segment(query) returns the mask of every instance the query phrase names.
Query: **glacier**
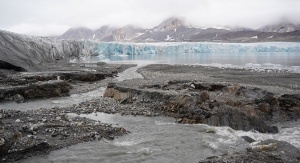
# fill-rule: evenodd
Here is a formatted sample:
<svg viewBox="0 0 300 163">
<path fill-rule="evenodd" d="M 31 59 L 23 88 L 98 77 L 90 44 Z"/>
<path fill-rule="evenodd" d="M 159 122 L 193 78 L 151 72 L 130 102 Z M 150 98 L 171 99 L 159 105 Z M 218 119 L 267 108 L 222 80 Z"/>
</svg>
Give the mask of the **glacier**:
<svg viewBox="0 0 300 163">
<path fill-rule="evenodd" d="M 147 55 L 151 54 L 160 55 L 158 54 L 167 55 L 189 53 L 263 53 L 268 52 L 266 53 L 287 52 L 300 53 L 300 43 L 284 42 L 255 43 L 219 43 L 199 42 L 195 43 L 195 42 L 191 43 L 187 42 L 180 43 L 176 42 L 172 43 L 168 42 L 158 43 L 131 43 L 109 42 L 89 42 L 92 51 L 95 56 L 99 55 L 103 55 L 107 56 L 112 55 Z"/>
<path fill-rule="evenodd" d="M 54 38 L 46 37 L 40 37 L 28 36 L 14 33 L 6 31 L 0 30 L 0 61 L 6 63 L 19 67 L 27 71 L 39 71 L 44 69 L 42 64 L 45 63 L 57 62 L 59 60 L 74 58 L 77 58 L 81 56 L 87 56 L 92 54 L 90 47 L 86 45 L 84 41 L 64 40 L 58 40 Z"/>
</svg>

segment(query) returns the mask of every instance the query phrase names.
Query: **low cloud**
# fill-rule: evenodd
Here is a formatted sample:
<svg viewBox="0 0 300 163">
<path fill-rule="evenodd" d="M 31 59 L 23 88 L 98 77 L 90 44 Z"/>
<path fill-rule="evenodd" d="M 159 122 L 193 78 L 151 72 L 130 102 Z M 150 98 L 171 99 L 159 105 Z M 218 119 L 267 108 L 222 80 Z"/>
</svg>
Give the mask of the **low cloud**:
<svg viewBox="0 0 300 163">
<path fill-rule="evenodd" d="M 287 20 L 300 25 L 300 12 L 299 8 L 300 4 L 300 0 L 206 0 L 148 0 L 57 0 L 28 0 L 24 1 L 16 0 L 0 0 L 0 29 L 9 30 L 15 32 L 33 35 L 59 35 L 71 27 L 80 26 L 88 27 L 94 29 L 106 24 L 117 26 L 132 24 L 146 28 L 151 28 L 170 16 L 184 17 L 191 24 L 204 27 L 209 26 L 240 26 L 256 28 L 283 20 Z"/>
</svg>

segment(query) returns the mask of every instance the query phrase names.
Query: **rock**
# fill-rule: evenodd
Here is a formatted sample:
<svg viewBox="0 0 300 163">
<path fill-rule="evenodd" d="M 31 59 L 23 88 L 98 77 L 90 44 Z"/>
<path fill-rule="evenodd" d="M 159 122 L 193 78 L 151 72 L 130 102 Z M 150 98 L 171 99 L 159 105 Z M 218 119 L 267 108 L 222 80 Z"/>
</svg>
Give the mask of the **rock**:
<svg viewBox="0 0 300 163">
<path fill-rule="evenodd" d="M 44 118 L 42 120 L 43 123 L 47 122 L 47 120 L 48 119 Z"/>
<path fill-rule="evenodd" d="M 199 162 L 200 163 L 213 163 L 234 162 L 250 162 L 254 163 L 267 162 L 290 162 L 295 163 L 300 161 L 300 150 L 288 143 L 283 141 L 271 140 L 267 140 L 257 144 L 254 148 L 254 149 L 251 148 L 245 151 L 234 153 L 229 155 L 217 156 L 210 157 L 204 160 Z"/>
<path fill-rule="evenodd" d="M 4 138 L 0 138 L 0 147 L 4 145 L 5 143 L 5 139 Z"/>
<path fill-rule="evenodd" d="M 32 131 L 37 131 L 39 128 L 40 127 L 44 125 L 44 123 L 36 123 L 38 124 L 34 124 L 30 125 L 30 128 L 28 128 Z"/>
<path fill-rule="evenodd" d="M 277 147 L 277 143 L 272 143 L 268 144 L 265 144 L 252 146 L 251 149 L 252 150 L 261 152 L 264 151 L 273 151 L 277 150 L 278 146 Z"/>
<path fill-rule="evenodd" d="M 293 160 L 294 159 L 300 161 L 300 150 L 289 143 L 284 141 L 280 141 L 272 139 L 268 139 L 268 140 L 263 141 L 255 145 L 258 146 L 262 146 L 261 150 L 259 151 L 266 151 L 272 153 L 275 151 L 275 152 L 280 154 L 281 155 L 285 158 Z M 267 148 L 264 148 L 265 147 Z"/>
<path fill-rule="evenodd" d="M 122 101 L 130 101 L 133 97 L 133 96 L 131 92 L 125 92 L 112 88 L 108 86 L 103 96 L 106 97 L 112 97 L 116 100 L 121 102 Z"/>
<path fill-rule="evenodd" d="M 124 134 L 125 133 L 128 131 L 124 128 L 122 126 L 120 129 L 120 132 Z"/>
<path fill-rule="evenodd" d="M 107 64 L 108 63 L 102 62 L 97 62 L 97 66 L 102 66 Z"/>
<path fill-rule="evenodd" d="M 53 80 L 54 81 L 38 82 L 26 85 L 15 86 L 7 87 L 9 88 L 0 87 L 0 102 L 12 98 L 16 101 L 19 102 L 23 102 L 25 98 L 26 99 L 43 98 L 48 97 L 53 97 L 62 96 L 68 93 L 71 88 L 71 85 L 65 81 L 61 81 Z M 23 96 L 20 95 L 22 94 Z"/>
<path fill-rule="evenodd" d="M 16 130 L 15 130 L 13 134 L 13 138 L 16 142 L 17 141 L 21 139 L 23 135 L 20 131 Z"/>
<path fill-rule="evenodd" d="M 205 131 L 207 133 L 216 133 L 217 132 L 214 128 L 210 128 Z"/>
<path fill-rule="evenodd" d="M 23 103 L 24 101 L 24 97 L 22 95 L 18 94 L 17 94 L 13 96 L 13 101 L 17 102 L 18 103 Z"/>
<path fill-rule="evenodd" d="M 256 141 L 252 138 L 248 136 L 241 136 L 241 138 L 243 138 L 246 142 L 251 143 L 255 142 Z"/>
<path fill-rule="evenodd" d="M 206 102 L 204 101 L 209 100 L 209 93 L 206 91 L 205 91 L 201 93 L 200 97 L 202 101 L 202 102 Z"/>
<path fill-rule="evenodd" d="M 67 113 L 66 115 L 65 113 L 65 118 L 69 121 L 73 121 L 73 119 L 74 119 L 79 116 L 75 113 Z"/>
<path fill-rule="evenodd" d="M 18 123 L 22 121 L 20 119 L 15 119 L 17 120 L 14 122 Z"/>
<path fill-rule="evenodd" d="M 269 104 L 267 103 L 260 103 L 259 105 L 258 103 L 258 108 L 256 108 L 265 113 L 271 113 L 271 109 Z"/>
<path fill-rule="evenodd" d="M 232 94 L 237 92 L 240 88 L 240 84 L 235 84 L 231 86 L 228 86 L 227 88 L 227 92 Z"/>
<path fill-rule="evenodd" d="M 300 118 L 300 94 L 294 94 L 290 95 L 286 94 L 278 98 L 279 104 L 279 108 L 280 106 L 281 111 L 288 112 L 287 117 L 292 118 L 290 119 L 295 119 Z"/>
<path fill-rule="evenodd" d="M 178 123 L 181 123 L 183 120 L 183 118 L 179 118 L 175 121 Z"/>
<path fill-rule="evenodd" d="M 196 88 L 194 84 L 193 83 L 190 85 L 192 89 L 193 87 L 195 89 Z"/>
</svg>

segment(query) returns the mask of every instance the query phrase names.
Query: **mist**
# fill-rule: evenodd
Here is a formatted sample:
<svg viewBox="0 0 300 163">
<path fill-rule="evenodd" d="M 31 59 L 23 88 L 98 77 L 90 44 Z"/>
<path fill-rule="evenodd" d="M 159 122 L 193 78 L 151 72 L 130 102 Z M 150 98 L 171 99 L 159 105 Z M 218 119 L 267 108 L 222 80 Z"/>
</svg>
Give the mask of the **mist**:
<svg viewBox="0 0 300 163">
<path fill-rule="evenodd" d="M 120 0 L 28 0 L 24 1 L 16 0 L 0 0 L 0 29 L 25 34 L 42 36 L 59 35 L 72 27 L 87 27 L 93 29 L 99 28 L 103 25 L 109 25 L 118 27 L 130 24 L 146 28 L 151 28 L 157 25 L 169 17 L 177 17 L 184 18 L 187 23 L 200 27 L 221 26 L 234 26 L 254 28 L 258 28 L 265 25 L 277 23 L 282 21 L 289 22 L 296 24 L 300 24 L 300 12 L 299 8 L 300 4 L 300 0 L 205 0 L 128 0 L 124 1 Z"/>
</svg>

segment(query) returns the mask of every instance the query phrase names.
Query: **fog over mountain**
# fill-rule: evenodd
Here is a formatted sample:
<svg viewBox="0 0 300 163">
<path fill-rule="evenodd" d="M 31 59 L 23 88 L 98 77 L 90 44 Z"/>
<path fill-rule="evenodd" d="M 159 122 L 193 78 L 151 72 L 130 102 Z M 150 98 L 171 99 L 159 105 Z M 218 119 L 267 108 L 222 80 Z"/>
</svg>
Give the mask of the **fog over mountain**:
<svg viewBox="0 0 300 163">
<path fill-rule="evenodd" d="M 14 0 L 0 0 L 0 29 L 6 30 L 23 34 L 43 36 L 60 35 L 71 28 L 78 27 L 83 27 L 95 30 L 105 25 L 115 28 L 123 27 L 129 24 L 145 29 L 151 29 L 169 17 L 178 17 L 184 20 L 187 24 L 191 24 L 195 27 L 207 28 L 210 27 L 224 27 L 255 28 L 253 29 L 263 28 L 268 25 L 278 24 L 284 21 L 287 21 L 295 25 L 300 24 L 300 12 L 299 8 L 300 4 L 300 0 L 204 0 L 162 0 L 128 0 L 124 1 L 120 0 L 45 0 L 28 0 L 24 1 Z M 265 28 L 265 32 L 275 32 L 270 28 Z"/>
<path fill-rule="evenodd" d="M 300 25 L 293 24 L 288 22 L 284 22 L 275 24 L 271 24 L 257 29 L 238 27 L 197 27 L 188 23 L 183 19 L 175 17 L 170 17 L 152 28 L 146 29 L 132 25 L 128 25 L 121 27 L 114 27 L 106 25 L 94 30 L 84 27 L 71 28 L 61 35 L 54 37 L 63 40 L 89 40 L 105 42 L 159 42 L 211 42 L 274 42 L 272 41 L 295 42 L 300 41 Z"/>
</svg>

